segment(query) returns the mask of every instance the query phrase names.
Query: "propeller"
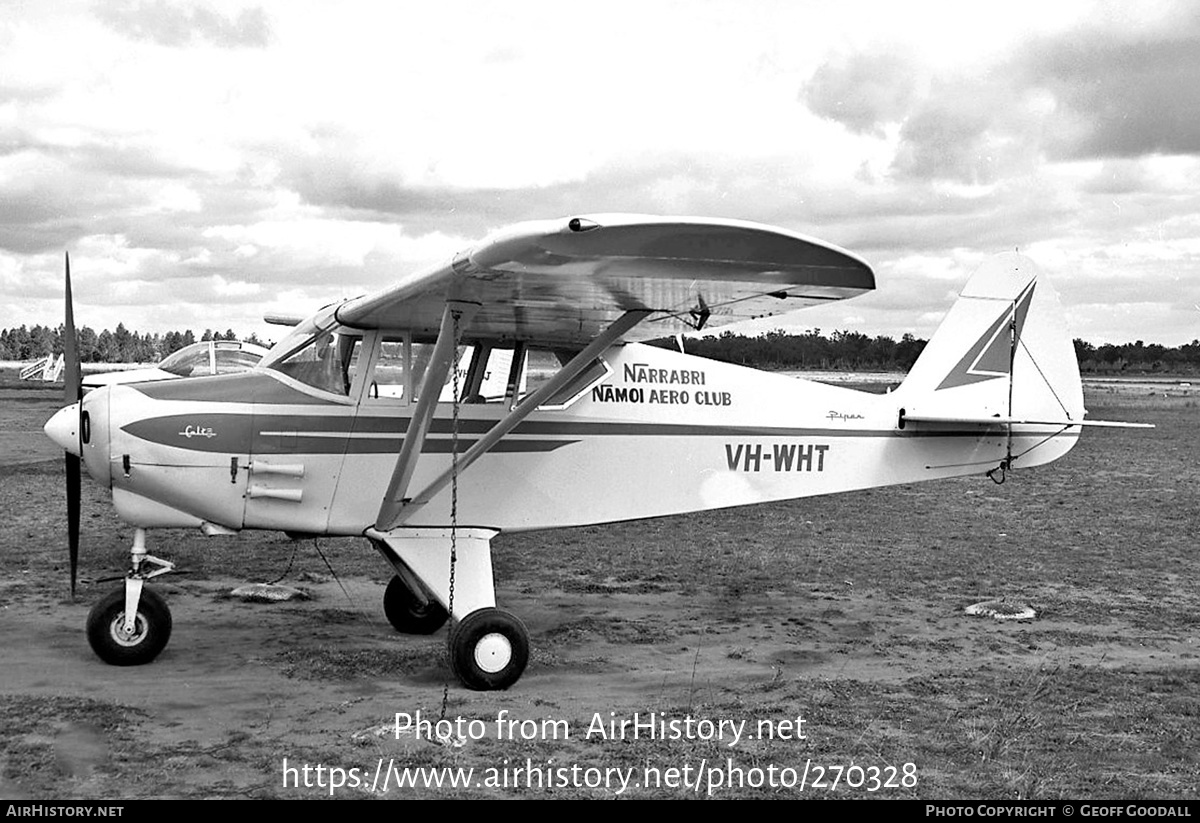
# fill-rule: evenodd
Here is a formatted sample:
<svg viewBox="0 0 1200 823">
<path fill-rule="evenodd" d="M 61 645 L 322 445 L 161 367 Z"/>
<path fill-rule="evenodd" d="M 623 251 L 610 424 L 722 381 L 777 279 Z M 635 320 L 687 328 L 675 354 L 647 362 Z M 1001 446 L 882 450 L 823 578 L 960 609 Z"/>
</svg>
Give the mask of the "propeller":
<svg viewBox="0 0 1200 823">
<path fill-rule="evenodd" d="M 83 423 L 81 369 L 74 319 L 69 257 L 68 252 L 65 256 L 65 323 L 63 336 L 65 368 L 64 385 L 64 402 L 69 405 L 77 405 L 80 417 L 76 429 L 81 442 L 73 455 L 70 451 L 65 452 L 67 492 L 68 530 L 71 594 L 74 599 L 76 589 L 79 547 L 81 497 L 81 463 Z"/>
</svg>

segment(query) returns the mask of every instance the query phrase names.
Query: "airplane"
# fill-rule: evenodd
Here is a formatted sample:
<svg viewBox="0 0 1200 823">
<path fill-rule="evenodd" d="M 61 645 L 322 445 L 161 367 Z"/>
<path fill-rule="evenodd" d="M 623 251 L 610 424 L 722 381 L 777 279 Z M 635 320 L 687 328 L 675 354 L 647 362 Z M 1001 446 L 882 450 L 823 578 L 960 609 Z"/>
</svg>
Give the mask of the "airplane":
<svg viewBox="0 0 1200 823">
<path fill-rule="evenodd" d="M 23 381 L 36 380 L 47 382 L 56 382 L 60 377 L 65 366 L 65 358 L 61 353 L 56 357 L 51 354 L 38 359 L 22 367 L 19 373 L 19 379 Z"/>
<path fill-rule="evenodd" d="M 876 288 L 872 267 L 850 251 L 788 231 L 743 221 L 630 215 L 592 215 L 523 223 L 495 233 L 439 265 L 401 278 L 383 291 L 330 304 L 296 325 L 253 370 L 239 374 L 104 386 L 80 396 L 68 258 L 66 284 L 67 402 L 44 429 L 66 451 L 71 586 L 77 577 L 80 465 L 110 490 L 117 514 L 135 529 L 125 583 L 95 604 L 87 619 L 87 635 L 95 654 L 111 665 L 138 665 L 153 661 L 168 643 L 173 618 L 164 600 L 145 584 L 175 567 L 146 548 L 150 529 L 197 528 L 210 537 L 261 528 L 296 535 L 364 536 L 395 571 L 382 599 L 386 617 L 399 632 L 430 635 L 447 623 L 452 670 L 464 686 L 477 690 L 505 689 L 518 682 L 529 660 L 529 634 L 522 621 L 496 604 L 490 542 L 500 533 L 640 519 L 974 474 L 1002 481 L 1009 470 L 1046 464 L 1071 450 L 1085 425 L 1139 425 L 1086 420 L 1078 366 L 1055 292 L 1029 258 L 1003 253 L 981 264 L 902 384 L 884 396 L 713 361 L 641 342 L 853 297 Z M 503 356 L 504 392 L 480 392 L 485 373 Z"/>
<path fill-rule="evenodd" d="M 248 370 L 258 364 L 268 352 L 267 348 L 243 341 L 231 340 L 210 340 L 197 342 L 183 347 L 169 355 L 153 367 L 142 368 L 84 375 L 82 379 L 83 389 L 88 390 L 117 383 L 140 382 L 198 376 L 234 373 Z"/>
</svg>

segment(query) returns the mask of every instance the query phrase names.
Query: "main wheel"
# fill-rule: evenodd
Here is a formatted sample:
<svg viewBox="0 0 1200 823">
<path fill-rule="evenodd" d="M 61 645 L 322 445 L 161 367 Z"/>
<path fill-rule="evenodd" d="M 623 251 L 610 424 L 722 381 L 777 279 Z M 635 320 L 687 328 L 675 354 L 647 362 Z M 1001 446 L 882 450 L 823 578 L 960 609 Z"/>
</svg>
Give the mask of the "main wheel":
<svg viewBox="0 0 1200 823">
<path fill-rule="evenodd" d="M 448 618 L 448 614 L 441 604 L 433 600 L 422 602 L 399 576 L 394 576 L 385 590 L 384 601 L 384 609 L 387 619 L 396 630 L 403 633 L 428 635 L 435 632 L 443 626 Z"/>
<path fill-rule="evenodd" d="M 90 611 L 87 620 L 87 633 L 89 642 L 96 655 L 111 665 L 128 666 L 148 663 L 155 659 L 168 643 L 172 627 L 172 620 L 169 608 L 161 597 L 147 587 L 142 589 L 132 635 L 124 631 L 125 615 L 125 589 L 123 585 L 100 600 Z"/>
<path fill-rule="evenodd" d="M 449 641 L 452 666 L 455 673 L 466 687 L 475 690 L 505 690 L 518 681 L 527 664 L 529 655 L 528 633 L 522 622 L 512 614 L 496 608 L 485 608 L 470 613 L 460 621 L 451 633 Z"/>
</svg>

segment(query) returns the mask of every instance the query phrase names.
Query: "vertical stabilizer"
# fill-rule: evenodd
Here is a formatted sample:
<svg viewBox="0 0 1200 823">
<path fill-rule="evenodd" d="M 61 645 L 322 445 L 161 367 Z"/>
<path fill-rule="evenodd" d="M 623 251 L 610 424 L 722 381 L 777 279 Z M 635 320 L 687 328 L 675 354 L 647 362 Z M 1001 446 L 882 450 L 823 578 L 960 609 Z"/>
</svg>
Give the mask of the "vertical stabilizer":
<svg viewBox="0 0 1200 823">
<path fill-rule="evenodd" d="M 1046 421 L 1082 421 L 1084 412 L 1082 389 L 1073 343 L 1066 328 L 1056 292 L 1030 259 L 1012 252 L 990 258 L 975 271 L 896 395 L 910 415 L 978 420 L 990 417 Z M 1023 456 L 1015 465 L 1035 465 L 1055 459 L 1071 449 L 1075 436 L 1056 437 Z"/>
</svg>

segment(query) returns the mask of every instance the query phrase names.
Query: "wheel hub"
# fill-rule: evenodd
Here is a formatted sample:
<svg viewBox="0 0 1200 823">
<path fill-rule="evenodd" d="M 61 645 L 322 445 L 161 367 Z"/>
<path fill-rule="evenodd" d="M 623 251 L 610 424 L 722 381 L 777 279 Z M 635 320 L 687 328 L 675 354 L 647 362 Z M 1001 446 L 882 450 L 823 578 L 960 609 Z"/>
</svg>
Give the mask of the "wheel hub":
<svg viewBox="0 0 1200 823">
<path fill-rule="evenodd" d="M 482 671 L 492 674 L 500 672 L 512 661 L 512 644 L 506 636 L 496 631 L 485 635 L 477 642 L 474 652 L 475 663 Z"/>
<path fill-rule="evenodd" d="M 143 616 L 139 613 L 135 620 L 133 631 L 129 633 L 125 627 L 125 612 L 120 612 L 111 623 L 110 631 L 114 641 L 123 646 L 135 646 L 144 639 L 147 629 L 147 625 Z"/>
</svg>

